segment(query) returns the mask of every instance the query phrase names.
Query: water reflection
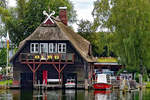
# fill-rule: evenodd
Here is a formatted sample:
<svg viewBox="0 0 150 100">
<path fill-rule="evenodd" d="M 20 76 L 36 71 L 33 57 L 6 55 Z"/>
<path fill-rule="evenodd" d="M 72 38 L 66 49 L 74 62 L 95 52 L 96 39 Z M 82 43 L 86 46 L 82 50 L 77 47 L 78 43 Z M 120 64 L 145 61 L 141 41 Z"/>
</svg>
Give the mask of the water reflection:
<svg viewBox="0 0 150 100">
<path fill-rule="evenodd" d="M 95 90 L 94 93 L 95 100 L 111 100 L 111 94 L 110 96 L 111 92 L 110 90 L 102 91 Z"/>
<path fill-rule="evenodd" d="M 76 99 L 77 96 L 76 97 L 77 94 L 76 90 L 67 90 L 63 91 L 65 90 L 59 91 L 61 90 L 57 90 L 53 91 L 34 91 L 33 94 L 33 100 L 77 100 L 77 97 Z"/>
<path fill-rule="evenodd" d="M 150 89 L 145 89 L 147 90 L 139 91 L 135 91 L 123 93 L 122 91 L 115 90 L 117 91 L 102 91 L 92 90 L 88 91 L 82 90 L 60 90 L 42 91 L 38 91 L 20 90 L 1 90 L 0 93 L 0 100 L 150 100 Z"/>
</svg>

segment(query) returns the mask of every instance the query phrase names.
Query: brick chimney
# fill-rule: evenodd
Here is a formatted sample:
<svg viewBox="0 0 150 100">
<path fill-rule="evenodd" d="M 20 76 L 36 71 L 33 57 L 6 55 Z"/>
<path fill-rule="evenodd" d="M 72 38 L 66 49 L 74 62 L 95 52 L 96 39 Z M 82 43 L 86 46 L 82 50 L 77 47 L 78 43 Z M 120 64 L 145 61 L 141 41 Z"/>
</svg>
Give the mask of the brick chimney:
<svg viewBox="0 0 150 100">
<path fill-rule="evenodd" d="M 67 7 L 59 7 L 59 17 L 62 23 L 66 25 L 67 25 L 68 21 L 67 14 Z"/>
</svg>

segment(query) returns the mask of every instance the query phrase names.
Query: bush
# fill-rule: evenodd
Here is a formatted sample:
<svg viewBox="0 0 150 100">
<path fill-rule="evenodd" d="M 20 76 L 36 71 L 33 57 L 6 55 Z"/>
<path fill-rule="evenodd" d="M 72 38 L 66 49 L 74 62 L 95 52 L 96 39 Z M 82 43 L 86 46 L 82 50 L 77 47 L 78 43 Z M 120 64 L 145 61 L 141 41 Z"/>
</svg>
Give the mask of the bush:
<svg viewBox="0 0 150 100">
<path fill-rule="evenodd" d="M 144 82 L 148 81 L 147 78 L 148 80 L 148 75 L 146 74 L 143 75 L 143 80 Z"/>
<path fill-rule="evenodd" d="M 139 82 L 139 73 L 137 73 L 136 72 L 135 77 L 136 82 Z"/>
</svg>

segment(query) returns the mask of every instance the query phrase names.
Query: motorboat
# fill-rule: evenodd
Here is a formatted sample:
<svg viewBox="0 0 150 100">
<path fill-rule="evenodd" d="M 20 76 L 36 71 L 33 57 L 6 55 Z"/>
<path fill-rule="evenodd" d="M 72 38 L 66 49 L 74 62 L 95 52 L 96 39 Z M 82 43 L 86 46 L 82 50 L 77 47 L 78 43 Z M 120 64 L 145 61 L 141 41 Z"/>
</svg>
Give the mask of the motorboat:
<svg viewBox="0 0 150 100">
<path fill-rule="evenodd" d="M 93 88 L 96 89 L 110 89 L 112 86 L 110 78 L 110 75 L 106 74 L 96 74 L 95 77 L 95 82 L 93 84 Z"/>
<path fill-rule="evenodd" d="M 75 80 L 76 79 L 67 79 L 67 81 L 65 85 L 66 88 L 75 88 L 76 85 Z"/>
</svg>

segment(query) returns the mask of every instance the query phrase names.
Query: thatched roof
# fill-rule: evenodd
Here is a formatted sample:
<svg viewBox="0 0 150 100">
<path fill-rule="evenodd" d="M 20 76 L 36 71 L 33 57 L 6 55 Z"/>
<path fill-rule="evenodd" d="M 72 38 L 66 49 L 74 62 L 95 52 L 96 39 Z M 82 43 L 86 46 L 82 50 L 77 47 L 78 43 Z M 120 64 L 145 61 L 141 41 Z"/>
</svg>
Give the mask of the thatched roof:
<svg viewBox="0 0 150 100">
<path fill-rule="evenodd" d="M 31 40 L 69 40 L 71 43 L 75 48 L 80 55 L 88 62 L 93 62 L 92 56 L 89 56 L 90 46 L 90 42 L 85 39 L 78 34 L 73 31 L 72 29 L 65 25 L 59 20 L 58 20 L 53 17 L 53 19 L 55 23 L 54 25 L 50 26 L 45 26 L 42 24 L 38 27 L 37 28 L 34 32 L 21 42 L 20 43 L 18 52 L 17 52 L 11 60 L 12 61 L 15 57 L 16 56 L 18 55 L 21 49 L 25 45 L 26 41 Z"/>
</svg>

